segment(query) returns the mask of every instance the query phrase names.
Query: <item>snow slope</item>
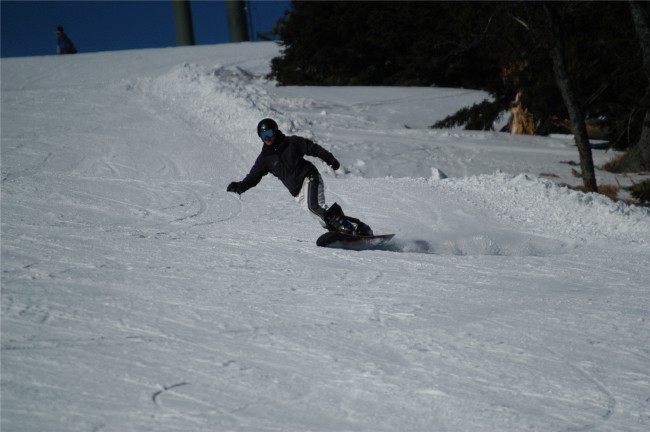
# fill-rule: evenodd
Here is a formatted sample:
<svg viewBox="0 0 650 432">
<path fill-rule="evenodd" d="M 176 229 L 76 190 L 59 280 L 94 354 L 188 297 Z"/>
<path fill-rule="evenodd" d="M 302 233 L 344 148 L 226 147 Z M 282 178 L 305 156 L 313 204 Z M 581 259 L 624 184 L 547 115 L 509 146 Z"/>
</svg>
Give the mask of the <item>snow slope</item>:
<svg viewBox="0 0 650 432">
<path fill-rule="evenodd" d="M 1 425 L 2 431 L 502 431 L 646 431 L 650 424 L 650 271 L 650 212 L 557 186 L 559 182 L 578 184 L 567 161 L 577 161 L 577 149 L 567 139 L 513 136 L 501 133 L 427 129 L 434 121 L 486 95 L 459 89 L 278 87 L 264 78 L 278 48 L 271 42 L 2 60 L 1 201 L 2 334 Z M 337 173 L 318 160 L 326 185 L 326 197 L 381 232 L 397 232 L 396 240 L 384 250 L 357 252 L 315 247 L 321 227 L 300 209 L 279 182 L 270 176 L 241 197 L 225 192 L 227 183 L 243 178 L 261 148 L 254 125 L 266 115 L 277 119 L 284 131 L 310 137 L 332 151 L 343 164 Z M 627 181 L 599 171 L 599 183 Z M 594 151 L 596 165 L 612 158 L 612 153 Z"/>
</svg>

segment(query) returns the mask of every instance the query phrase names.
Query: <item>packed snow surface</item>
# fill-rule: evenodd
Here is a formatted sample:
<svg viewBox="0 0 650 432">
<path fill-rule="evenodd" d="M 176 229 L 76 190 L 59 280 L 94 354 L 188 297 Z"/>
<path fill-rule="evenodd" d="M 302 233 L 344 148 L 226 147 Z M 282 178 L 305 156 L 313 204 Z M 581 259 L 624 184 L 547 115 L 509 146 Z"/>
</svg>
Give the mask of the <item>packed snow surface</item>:
<svg viewBox="0 0 650 432">
<path fill-rule="evenodd" d="M 272 42 L 2 60 L 1 331 L 1 427 L 3 432 L 246 431 L 646 431 L 650 429 L 650 215 L 647 210 L 558 186 L 580 182 L 572 173 L 578 152 L 570 139 L 514 136 L 503 133 L 429 129 L 430 124 L 487 96 L 480 92 L 460 89 L 278 87 L 266 78 L 270 60 L 280 52 Z M 240 197 L 226 192 L 227 183 L 244 178 L 261 148 L 254 126 L 263 117 L 275 117 L 284 133 L 309 137 L 333 152 L 343 165 L 336 173 L 318 159 L 329 203 L 338 202 L 346 212 L 367 222 L 378 233 L 397 233 L 383 250 L 353 251 L 315 247 L 322 230 L 272 175 Z M 612 152 L 593 150 L 597 166 L 613 157 Z M 599 183 L 626 182 L 598 170 Z"/>
</svg>

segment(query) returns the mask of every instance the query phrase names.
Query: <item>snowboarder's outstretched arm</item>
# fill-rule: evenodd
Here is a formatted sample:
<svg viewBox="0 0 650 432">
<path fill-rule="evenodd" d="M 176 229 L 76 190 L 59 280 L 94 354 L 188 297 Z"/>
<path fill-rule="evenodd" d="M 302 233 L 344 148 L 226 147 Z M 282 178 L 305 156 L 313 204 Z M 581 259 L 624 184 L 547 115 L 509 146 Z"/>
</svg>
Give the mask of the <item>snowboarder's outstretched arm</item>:
<svg viewBox="0 0 650 432">
<path fill-rule="evenodd" d="M 258 157 L 258 158 L 248 174 L 242 181 L 238 182 L 232 182 L 228 185 L 227 190 L 229 192 L 233 192 L 241 195 L 242 194 L 249 189 L 255 187 L 268 172 L 269 172 L 265 165 L 264 165 L 262 157 Z"/>
</svg>

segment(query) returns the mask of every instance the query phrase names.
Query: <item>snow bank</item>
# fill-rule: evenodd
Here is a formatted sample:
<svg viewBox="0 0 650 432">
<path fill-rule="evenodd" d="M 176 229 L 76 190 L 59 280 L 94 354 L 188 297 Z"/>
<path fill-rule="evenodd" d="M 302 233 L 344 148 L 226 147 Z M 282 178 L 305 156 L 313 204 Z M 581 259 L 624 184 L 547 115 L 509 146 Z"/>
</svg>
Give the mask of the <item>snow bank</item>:
<svg viewBox="0 0 650 432">
<path fill-rule="evenodd" d="M 503 220 L 518 223 L 530 228 L 532 232 L 550 234 L 554 236 L 577 240 L 596 239 L 606 239 L 628 243 L 647 244 L 650 239 L 650 213 L 647 209 L 628 205 L 620 201 L 614 202 L 600 194 L 584 193 L 560 186 L 549 180 L 536 178 L 526 174 L 512 175 L 498 173 L 493 175 L 475 176 L 463 179 L 452 179 L 442 182 L 437 180 L 430 182 L 434 186 L 453 193 L 463 200 L 484 208 Z"/>
</svg>

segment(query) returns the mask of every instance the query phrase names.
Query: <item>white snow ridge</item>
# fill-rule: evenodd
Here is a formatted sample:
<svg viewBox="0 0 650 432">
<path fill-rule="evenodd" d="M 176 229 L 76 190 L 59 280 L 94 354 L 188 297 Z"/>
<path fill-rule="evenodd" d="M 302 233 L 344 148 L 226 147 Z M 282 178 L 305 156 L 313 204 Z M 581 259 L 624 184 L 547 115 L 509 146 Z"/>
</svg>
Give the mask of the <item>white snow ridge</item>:
<svg viewBox="0 0 650 432">
<path fill-rule="evenodd" d="M 579 158 L 571 141 L 562 138 L 527 137 L 491 132 L 428 129 L 430 124 L 487 95 L 462 89 L 345 87 L 280 87 L 265 78 L 279 49 L 274 43 L 239 44 L 2 60 L 1 199 L 1 368 L 1 429 L 6 432 L 243 431 L 602 431 L 646 431 L 650 426 L 650 215 L 647 210 L 559 187 L 558 183 L 578 184 L 567 162 Z M 314 159 L 325 180 L 327 202 L 338 202 L 346 212 L 367 222 L 378 233 L 397 233 L 393 242 L 381 250 L 351 251 L 316 247 L 322 228 L 299 208 L 277 179 L 270 176 L 240 197 L 226 192 L 227 183 L 244 178 L 261 148 L 254 126 L 264 116 L 276 119 L 285 133 L 309 137 L 333 152 L 343 166 L 336 172 Z M 597 166 L 614 156 L 602 150 L 593 150 Z M 599 183 L 625 182 L 599 170 Z"/>
</svg>

